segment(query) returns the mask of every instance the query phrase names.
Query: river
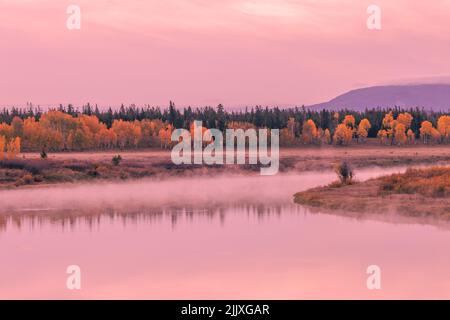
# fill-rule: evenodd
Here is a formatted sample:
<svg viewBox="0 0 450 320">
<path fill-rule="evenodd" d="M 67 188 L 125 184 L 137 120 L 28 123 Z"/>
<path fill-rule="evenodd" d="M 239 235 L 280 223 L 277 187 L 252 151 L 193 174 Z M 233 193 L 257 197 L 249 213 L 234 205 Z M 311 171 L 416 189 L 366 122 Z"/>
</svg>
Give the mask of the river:
<svg viewBox="0 0 450 320">
<path fill-rule="evenodd" d="M 372 217 L 368 211 L 357 216 L 333 215 L 309 210 L 292 202 L 292 196 L 295 192 L 330 182 L 336 178 L 333 172 L 312 172 L 301 174 L 280 174 L 276 176 L 224 176 L 175 179 L 12 190 L 0 191 L 0 298 L 119 299 L 335 299 L 450 298 L 450 228 L 439 223 L 422 223 L 393 215 Z M 81 271 L 81 290 L 68 290 L 66 268 L 71 265 L 79 266 Z M 366 284 L 370 264 L 380 266 L 381 290 L 369 290 Z M 403 169 L 372 168 L 358 171 L 357 178 L 362 180 Z"/>
</svg>

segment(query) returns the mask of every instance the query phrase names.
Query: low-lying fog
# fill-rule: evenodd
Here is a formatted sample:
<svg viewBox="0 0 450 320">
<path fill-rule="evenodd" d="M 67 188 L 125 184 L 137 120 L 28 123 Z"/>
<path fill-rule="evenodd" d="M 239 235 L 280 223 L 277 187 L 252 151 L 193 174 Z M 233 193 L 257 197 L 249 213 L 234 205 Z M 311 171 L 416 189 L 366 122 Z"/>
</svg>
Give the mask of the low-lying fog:
<svg viewBox="0 0 450 320">
<path fill-rule="evenodd" d="M 1 211 L 9 213 L 13 211 L 77 209 L 81 208 L 102 207 L 127 208 L 146 206 L 150 207 L 181 206 L 221 206 L 241 204 L 269 204 L 273 205 L 290 203 L 294 193 L 310 188 L 327 184 L 337 179 L 334 172 L 313 172 L 280 174 L 273 176 L 251 176 L 235 175 L 203 176 L 196 178 L 172 178 L 164 180 L 142 180 L 130 182 L 115 182 L 90 184 L 70 185 L 0 191 Z M 385 174 L 405 171 L 404 166 L 395 168 L 373 168 L 356 171 L 356 179 L 363 180 Z"/>
</svg>

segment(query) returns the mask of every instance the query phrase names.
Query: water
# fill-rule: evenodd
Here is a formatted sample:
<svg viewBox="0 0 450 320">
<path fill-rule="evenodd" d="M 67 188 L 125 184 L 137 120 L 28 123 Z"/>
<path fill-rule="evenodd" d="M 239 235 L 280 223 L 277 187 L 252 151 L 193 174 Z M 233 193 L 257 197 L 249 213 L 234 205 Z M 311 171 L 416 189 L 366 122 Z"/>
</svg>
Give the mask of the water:
<svg viewBox="0 0 450 320">
<path fill-rule="evenodd" d="M 335 178 L 332 172 L 301 174 L 290 174 L 271 177 L 224 176 L 220 177 L 175 179 L 170 180 L 17 190 L 0 192 L 0 298 L 77 298 L 226 299 L 395 298 L 450 298 L 450 232 L 446 225 L 423 224 L 390 215 L 388 219 L 372 217 L 362 219 L 314 212 L 292 203 L 292 195 L 298 191 L 330 182 Z M 66 285 L 66 267 L 77 264 L 81 269 L 82 290 L 67 290 Z M 381 290 L 368 290 L 366 286 L 366 267 L 376 264 L 381 268 Z M 385 173 L 403 170 L 399 168 L 358 171 L 358 178 L 362 180 Z"/>
</svg>

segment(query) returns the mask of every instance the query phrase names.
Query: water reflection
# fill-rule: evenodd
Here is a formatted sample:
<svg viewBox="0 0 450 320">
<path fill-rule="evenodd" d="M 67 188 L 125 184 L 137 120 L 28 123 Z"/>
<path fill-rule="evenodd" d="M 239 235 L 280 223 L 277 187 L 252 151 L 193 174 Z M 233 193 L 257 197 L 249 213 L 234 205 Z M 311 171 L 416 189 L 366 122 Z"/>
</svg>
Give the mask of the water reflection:
<svg viewBox="0 0 450 320">
<path fill-rule="evenodd" d="M 91 231 L 99 227 L 103 224 L 120 222 L 125 226 L 131 224 L 138 224 L 143 223 L 148 224 L 161 223 L 162 220 L 170 220 L 172 227 L 176 228 L 177 223 L 194 223 L 200 220 L 203 220 L 212 222 L 219 221 L 223 227 L 226 223 L 226 218 L 228 214 L 237 212 L 244 213 L 247 217 L 256 219 L 262 222 L 273 217 L 280 217 L 283 212 L 291 214 L 306 214 L 310 211 L 304 207 L 291 203 L 277 205 L 255 204 L 246 203 L 228 206 L 212 207 L 177 206 L 157 207 L 142 207 L 122 209 L 113 207 L 81 210 L 81 209 L 47 210 L 30 210 L 14 211 L 9 214 L 0 214 L 0 232 L 5 231 L 9 228 L 33 230 L 47 224 L 58 227 L 62 230 L 75 230 L 77 226 L 81 225 L 88 226 Z"/>
<path fill-rule="evenodd" d="M 402 216 L 391 213 L 386 215 L 374 214 L 367 212 L 345 212 L 333 211 L 327 212 L 317 208 L 307 207 L 292 203 L 275 204 L 271 205 L 260 203 L 255 204 L 246 203 L 242 204 L 203 207 L 187 206 L 141 207 L 116 208 L 112 207 L 88 209 L 38 210 L 25 210 L 12 212 L 8 214 L 0 214 L 0 233 L 5 232 L 11 228 L 19 230 L 23 229 L 32 231 L 47 225 L 64 230 L 76 231 L 77 227 L 84 226 L 91 231 L 97 230 L 102 224 L 121 223 L 124 229 L 129 225 L 150 224 L 162 224 L 169 220 L 173 230 L 176 229 L 177 224 L 196 223 L 205 221 L 210 223 L 219 222 L 222 227 L 226 227 L 227 216 L 238 213 L 260 223 L 270 222 L 272 218 L 280 219 L 282 215 L 326 215 L 339 216 L 346 219 L 362 221 L 381 221 L 393 224 L 413 224 L 432 225 L 444 230 L 450 230 L 450 222 L 436 219 L 432 217 L 414 217 Z"/>
</svg>

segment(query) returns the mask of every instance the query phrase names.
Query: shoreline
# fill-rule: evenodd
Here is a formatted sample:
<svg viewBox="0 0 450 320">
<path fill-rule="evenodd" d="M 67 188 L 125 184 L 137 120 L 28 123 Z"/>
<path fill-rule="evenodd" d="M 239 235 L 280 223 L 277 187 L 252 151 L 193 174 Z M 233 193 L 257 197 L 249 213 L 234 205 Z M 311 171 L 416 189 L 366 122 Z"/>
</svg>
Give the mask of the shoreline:
<svg viewBox="0 0 450 320">
<path fill-rule="evenodd" d="M 171 177 L 213 176 L 224 174 L 249 175 L 259 175 L 261 166 L 248 164 L 242 165 L 176 165 L 172 163 L 169 150 L 150 149 L 148 150 L 126 150 L 118 153 L 113 151 L 99 152 L 53 153 L 49 155 L 48 159 L 42 160 L 37 153 L 23 153 L 15 160 L 0 161 L 0 190 L 35 187 L 59 184 L 69 184 L 139 180 L 144 178 L 165 179 Z M 327 171 L 332 170 L 335 164 L 345 160 L 351 163 L 354 168 L 358 169 L 376 167 L 424 166 L 450 163 L 450 145 L 444 145 L 437 147 L 410 147 L 390 149 L 383 146 L 377 147 L 329 147 L 280 148 L 279 174 L 290 172 L 298 172 Z M 120 154 L 123 160 L 117 165 L 112 164 L 112 157 Z"/>
<path fill-rule="evenodd" d="M 450 197 L 448 197 L 450 167 L 433 167 L 425 169 L 418 169 L 408 170 L 404 173 L 387 175 L 360 182 L 355 182 L 346 185 L 332 184 L 314 188 L 294 194 L 294 202 L 308 207 L 314 210 L 320 210 L 328 213 L 353 214 L 360 216 L 365 214 L 380 215 L 389 215 L 393 213 L 405 216 L 419 218 L 435 218 L 450 221 Z M 444 173 L 438 178 L 443 179 L 436 185 L 421 185 L 420 174 L 427 174 L 441 169 Z M 432 182 L 436 180 L 436 177 L 431 176 L 424 178 Z M 398 184 L 393 186 L 393 181 Z M 403 179 L 401 186 L 399 181 Z M 417 191 L 412 190 L 417 187 Z"/>
</svg>

